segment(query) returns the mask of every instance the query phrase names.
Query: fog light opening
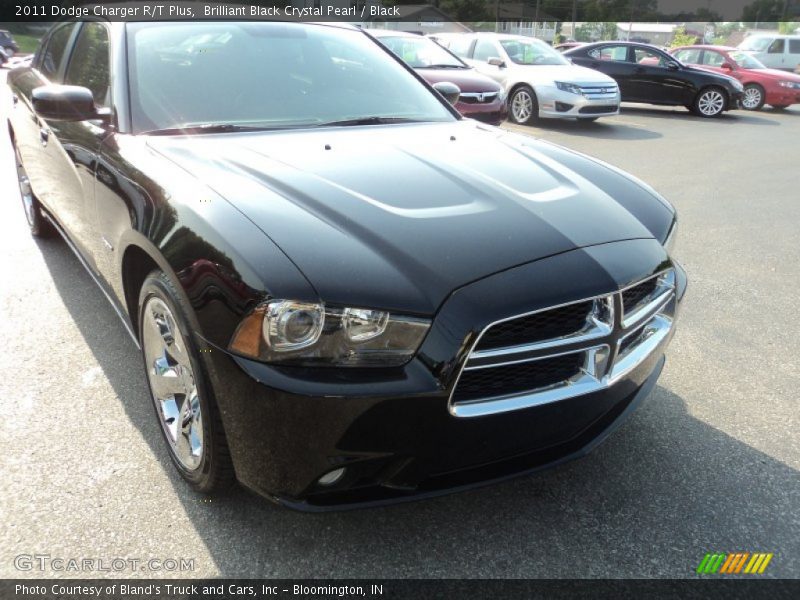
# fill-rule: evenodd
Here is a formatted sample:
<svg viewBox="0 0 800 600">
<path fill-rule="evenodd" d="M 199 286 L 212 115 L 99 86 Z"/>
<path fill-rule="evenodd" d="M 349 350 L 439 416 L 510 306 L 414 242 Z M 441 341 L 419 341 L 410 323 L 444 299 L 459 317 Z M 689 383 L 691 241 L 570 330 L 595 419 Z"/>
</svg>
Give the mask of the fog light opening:
<svg viewBox="0 0 800 600">
<path fill-rule="evenodd" d="M 344 476 L 346 468 L 339 468 L 325 474 L 318 479 L 318 484 L 324 486 L 329 486 L 334 484 L 338 482 Z"/>
</svg>

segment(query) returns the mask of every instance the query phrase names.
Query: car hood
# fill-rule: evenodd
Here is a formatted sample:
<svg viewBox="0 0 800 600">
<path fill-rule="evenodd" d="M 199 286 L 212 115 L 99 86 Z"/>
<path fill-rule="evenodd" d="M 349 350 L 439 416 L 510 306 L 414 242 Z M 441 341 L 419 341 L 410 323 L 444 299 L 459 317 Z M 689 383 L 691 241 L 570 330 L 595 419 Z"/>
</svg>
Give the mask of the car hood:
<svg viewBox="0 0 800 600">
<path fill-rule="evenodd" d="M 451 82 L 458 86 L 462 92 L 469 93 L 479 93 L 500 91 L 501 86 L 491 79 L 476 72 L 472 69 L 416 69 L 417 73 L 430 84 L 442 82 Z"/>
<path fill-rule="evenodd" d="M 790 72 L 777 69 L 752 69 L 748 72 L 774 80 L 780 80 L 791 81 L 796 83 L 800 83 L 800 76 Z"/>
<path fill-rule="evenodd" d="M 730 76 L 711 70 L 700 67 L 690 66 L 685 65 L 683 68 L 687 71 L 695 72 L 696 73 L 700 73 L 713 79 L 716 79 L 722 82 L 729 84 L 737 80 Z"/>
<path fill-rule="evenodd" d="M 498 271 L 581 247 L 628 239 L 655 237 L 647 227 L 611 195 L 618 191 L 601 188 L 548 153 L 550 145 L 468 121 L 445 123 L 320 128 L 315 130 L 148 138 L 148 145 L 196 176 L 252 220 L 287 254 L 326 302 L 431 315 L 453 290 Z M 641 187 L 634 186 L 633 193 L 638 204 L 660 203 Z M 618 194 L 631 196 L 630 187 Z"/>
<path fill-rule="evenodd" d="M 594 83 L 616 85 L 615 80 L 600 71 L 576 65 L 515 65 L 510 68 L 516 78 L 534 83 L 548 84 L 554 81 L 561 81 L 571 83 L 583 83 L 590 84 Z"/>
</svg>

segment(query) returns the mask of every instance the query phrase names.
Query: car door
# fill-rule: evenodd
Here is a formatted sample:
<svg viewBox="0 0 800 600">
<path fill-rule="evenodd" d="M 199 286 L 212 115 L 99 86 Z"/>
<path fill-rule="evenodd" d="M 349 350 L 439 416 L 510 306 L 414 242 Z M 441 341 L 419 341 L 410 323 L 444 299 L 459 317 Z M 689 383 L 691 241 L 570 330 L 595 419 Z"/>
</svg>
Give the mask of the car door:
<svg viewBox="0 0 800 600">
<path fill-rule="evenodd" d="M 679 65 L 670 56 L 655 49 L 642 46 L 636 46 L 631 49 L 634 66 L 630 81 L 630 85 L 633 95 L 642 101 L 655 104 L 665 104 L 669 105 L 684 104 L 690 95 L 689 91 L 693 86 L 681 72 Z"/>
<path fill-rule="evenodd" d="M 769 68 L 781 69 L 785 68 L 786 60 L 786 38 L 776 38 L 771 42 L 761 60 Z"/>
<path fill-rule="evenodd" d="M 42 86 L 61 83 L 69 49 L 76 32 L 76 23 L 68 23 L 56 27 L 45 37 L 31 67 L 11 76 L 12 98 L 11 121 L 14 134 L 14 142 L 20 154 L 35 195 L 48 211 L 61 222 L 63 208 L 61 200 L 60 182 L 69 177 L 70 168 L 56 138 L 50 138 L 49 124 L 35 113 L 32 102 L 33 90 Z"/>
<path fill-rule="evenodd" d="M 60 181 L 59 204 L 59 213 L 73 241 L 89 264 L 96 271 L 95 256 L 98 250 L 94 213 L 95 171 L 98 151 L 103 139 L 109 134 L 109 125 L 101 120 L 49 122 L 50 135 L 58 144 L 63 161 L 69 168 Z M 104 23 L 88 21 L 81 24 L 66 65 L 63 80 L 65 84 L 88 88 L 92 93 L 97 107 L 111 107 L 109 30 Z"/>
<path fill-rule="evenodd" d="M 796 69 L 800 64 L 800 38 L 790 38 L 788 41 L 788 45 L 786 57 L 786 62 L 783 68 L 792 71 Z"/>
<path fill-rule="evenodd" d="M 609 44 L 588 49 L 585 54 L 570 57 L 575 64 L 597 70 L 613 78 L 618 84 L 623 100 L 635 101 L 637 99 L 630 84 L 633 71 L 633 65 L 629 59 L 629 46 L 622 44 Z"/>
<path fill-rule="evenodd" d="M 505 88 L 508 75 L 508 69 L 509 59 L 495 40 L 478 37 L 472 52 L 471 63 L 477 71 L 489 77 L 500 84 Z M 504 62 L 504 66 L 494 65 L 488 63 L 490 58 L 498 58 Z"/>
<path fill-rule="evenodd" d="M 701 68 L 738 79 L 742 79 L 742 75 L 737 71 L 735 63 L 722 53 L 714 50 L 705 49 L 702 55 L 700 64 Z M 724 68 L 723 65 L 726 65 L 730 68 Z"/>
</svg>

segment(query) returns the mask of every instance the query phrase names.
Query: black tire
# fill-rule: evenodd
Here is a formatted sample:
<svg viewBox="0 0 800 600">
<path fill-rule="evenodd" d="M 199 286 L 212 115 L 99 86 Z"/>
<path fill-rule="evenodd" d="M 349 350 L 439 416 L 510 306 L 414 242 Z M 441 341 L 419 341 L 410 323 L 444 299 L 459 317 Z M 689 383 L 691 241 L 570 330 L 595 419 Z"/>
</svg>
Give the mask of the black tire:
<svg viewBox="0 0 800 600">
<path fill-rule="evenodd" d="M 537 121 L 539 117 L 538 115 L 539 109 L 538 104 L 538 100 L 535 93 L 531 87 L 524 85 L 515 89 L 509 98 L 508 102 L 509 112 L 509 118 L 512 122 L 524 125 L 530 125 Z M 526 117 L 525 114 L 521 109 L 515 114 L 515 102 L 528 107 L 529 112 Z"/>
<path fill-rule="evenodd" d="M 224 490 L 234 484 L 235 476 L 220 414 L 207 374 L 205 364 L 198 351 L 198 344 L 189 325 L 191 310 L 169 278 L 161 270 L 155 270 L 146 277 L 140 292 L 138 310 L 138 331 L 146 374 L 155 413 L 172 461 L 179 473 L 196 491 L 207 494 Z M 167 306 L 183 341 L 190 365 L 202 417 L 202 454 L 196 467 L 191 469 L 182 463 L 164 426 L 151 379 L 151 368 L 148 364 L 145 334 L 145 308 L 151 306 L 151 300 L 157 300 Z"/>
<path fill-rule="evenodd" d="M 751 83 L 744 86 L 744 96 L 742 102 L 742 106 L 745 110 L 756 111 L 760 110 L 764 106 L 766 94 L 765 89 L 760 85 L 755 83 Z"/>
<path fill-rule="evenodd" d="M 728 105 L 727 95 L 724 89 L 716 86 L 709 86 L 700 90 L 695 98 L 692 107 L 692 111 L 699 116 L 706 118 L 715 118 L 720 116 L 726 109 Z"/>
<path fill-rule="evenodd" d="M 55 231 L 51 223 L 44 215 L 43 209 L 39 201 L 34 195 L 24 167 L 22 163 L 22 159 L 15 143 L 14 148 L 18 182 L 22 204 L 31 235 L 38 238 L 48 238 L 54 236 Z"/>
</svg>

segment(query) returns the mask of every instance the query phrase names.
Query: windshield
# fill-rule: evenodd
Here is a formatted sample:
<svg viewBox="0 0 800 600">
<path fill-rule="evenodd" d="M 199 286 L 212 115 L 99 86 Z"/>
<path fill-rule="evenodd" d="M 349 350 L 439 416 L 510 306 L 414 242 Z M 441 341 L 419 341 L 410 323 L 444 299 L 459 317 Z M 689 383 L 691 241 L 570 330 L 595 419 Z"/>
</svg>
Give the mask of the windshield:
<svg viewBox="0 0 800 600">
<path fill-rule="evenodd" d="M 567 65 L 572 64 L 558 52 L 543 42 L 538 40 L 506 39 L 500 41 L 500 43 L 508 55 L 511 60 L 515 63 L 523 65 Z"/>
<path fill-rule="evenodd" d="M 132 120 L 135 132 L 219 124 L 268 128 L 305 127 L 337 122 L 368 119 L 370 123 L 403 121 L 448 121 L 456 119 L 442 102 L 401 65 L 362 32 L 321 25 L 293 23 L 255 22 L 193 23 L 150 22 L 129 24 L 128 46 Z"/>
<path fill-rule="evenodd" d="M 748 37 L 738 46 L 742 50 L 761 52 L 765 51 L 772 41 L 772 38 L 766 37 Z"/>
<path fill-rule="evenodd" d="M 757 59 L 741 51 L 736 51 L 734 52 L 730 52 L 729 55 L 739 67 L 746 69 L 766 69 L 767 67 Z"/>
<path fill-rule="evenodd" d="M 468 68 L 465 64 L 442 47 L 430 39 L 418 36 L 385 36 L 378 39 L 388 48 L 412 68 Z"/>
</svg>

